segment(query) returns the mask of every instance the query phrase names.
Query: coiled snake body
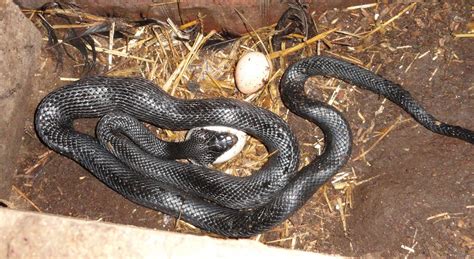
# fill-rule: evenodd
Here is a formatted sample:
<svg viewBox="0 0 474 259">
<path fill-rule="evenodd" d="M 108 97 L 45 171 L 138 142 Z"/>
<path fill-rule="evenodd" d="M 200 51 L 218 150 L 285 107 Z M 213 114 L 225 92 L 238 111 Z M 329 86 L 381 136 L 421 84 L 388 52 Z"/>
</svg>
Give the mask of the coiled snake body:
<svg viewBox="0 0 474 259">
<path fill-rule="evenodd" d="M 409 93 L 396 84 L 380 77 L 369 71 L 341 60 L 322 56 L 316 56 L 299 61 L 287 69 L 280 82 L 280 91 L 283 102 L 294 113 L 316 124 L 324 133 L 325 145 L 323 154 L 297 172 L 299 154 L 296 139 L 285 122 L 272 113 L 244 102 L 229 99 L 181 100 L 170 96 L 145 79 L 96 77 L 86 78 L 54 91 L 44 98 L 38 107 L 35 120 L 36 130 L 42 141 L 54 150 L 74 160 L 87 169 L 108 186 L 134 202 L 180 218 L 204 230 L 230 237 L 248 237 L 265 231 L 286 219 L 309 199 L 317 189 L 335 174 L 349 159 L 351 148 L 351 132 L 348 124 L 338 111 L 326 104 L 309 98 L 304 94 L 304 83 L 309 77 L 319 75 L 337 78 L 384 96 L 401 107 L 426 128 L 437 133 L 474 143 L 474 133 L 469 130 L 439 122 L 416 103 Z M 269 153 L 276 151 L 262 168 L 251 176 L 242 178 L 225 175 L 207 168 L 189 164 L 183 164 L 153 156 L 128 145 L 124 139 L 107 139 L 104 146 L 92 137 L 74 130 L 72 121 L 79 118 L 101 117 L 112 112 L 119 112 L 166 129 L 181 130 L 211 125 L 229 126 L 246 132 L 260 140 L 267 148 Z M 105 148 L 110 141 L 112 148 Z"/>
</svg>

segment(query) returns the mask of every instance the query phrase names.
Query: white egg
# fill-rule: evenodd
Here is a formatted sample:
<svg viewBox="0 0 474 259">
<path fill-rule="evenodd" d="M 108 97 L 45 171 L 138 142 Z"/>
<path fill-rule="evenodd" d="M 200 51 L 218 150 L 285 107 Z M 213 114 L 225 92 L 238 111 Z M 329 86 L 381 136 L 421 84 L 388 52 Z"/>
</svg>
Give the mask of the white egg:
<svg viewBox="0 0 474 259">
<path fill-rule="evenodd" d="M 239 60 L 236 66 L 235 73 L 235 80 L 237 88 L 244 94 L 249 94 L 257 92 L 260 89 L 268 82 L 271 71 L 270 61 L 268 59 L 263 53 L 259 52 L 250 52 L 243 55 Z"/>
</svg>

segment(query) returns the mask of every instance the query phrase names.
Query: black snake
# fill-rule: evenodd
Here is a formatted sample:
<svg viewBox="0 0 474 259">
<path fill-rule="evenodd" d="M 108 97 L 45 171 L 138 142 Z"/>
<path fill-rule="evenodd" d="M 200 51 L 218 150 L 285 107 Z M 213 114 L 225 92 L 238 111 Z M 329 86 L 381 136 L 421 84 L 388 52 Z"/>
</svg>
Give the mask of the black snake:
<svg viewBox="0 0 474 259">
<path fill-rule="evenodd" d="M 230 237 L 248 237 L 269 229 L 286 219 L 297 210 L 329 179 L 347 162 L 351 151 L 351 131 L 347 122 L 336 109 L 322 102 L 308 98 L 304 92 L 304 84 L 309 77 L 319 75 L 337 78 L 384 96 L 401 107 L 417 121 L 431 131 L 474 143 L 474 133 L 467 129 L 442 123 L 429 114 L 400 86 L 358 66 L 330 57 L 316 56 L 302 60 L 288 67 L 280 82 L 280 91 L 283 102 L 294 113 L 316 124 L 324 133 L 325 145 L 323 154 L 298 171 L 299 152 L 296 139 L 285 122 L 271 112 L 238 100 L 227 99 L 181 100 L 170 96 L 149 81 L 139 78 L 89 77 L 60 88 L 46 96 L 37 108 L 35 124 L 38 135 L 50 148 L 78 162 L 111 188 L 138 204 L 178 217 L 204 230 Z M 125 125 L 131 121 L 130 116 L 163 128 L 181 130 L 211 125 L 230 126 L 246 132 L 258 139 L 267 147 L 269 153 L 274 153 L 260 170 L 251 176 L 243 178 L 226 175 L 201 166 L 180 163 L 152 155 L 137 148 L 129 138 L 114 138 L 113 130 L 123 131 L 127 126 L 138 133 L 138 127 Z M 103 117 L 102 121 L 112 120 L 116 123 L 112 128 L 98 127 L 97 135 L 104 135 L 103 146 L 97 139 L 77 131 L 73 128 L 73 120 L 80 118 Z"/>
</svg>

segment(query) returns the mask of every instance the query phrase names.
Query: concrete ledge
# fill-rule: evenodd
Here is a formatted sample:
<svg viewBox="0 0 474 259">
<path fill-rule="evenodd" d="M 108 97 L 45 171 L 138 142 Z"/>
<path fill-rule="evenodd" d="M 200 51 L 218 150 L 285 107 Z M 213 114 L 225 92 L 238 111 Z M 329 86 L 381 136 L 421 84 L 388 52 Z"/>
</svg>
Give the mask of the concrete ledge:
<svg viewBox="0 0 474 259">
<path fill-rule="evenodd" d="M 197 258 L 239 258 L 243 259 L 254 258 L 335 258 L 327 255 L 269 247 L 252 240 L 229 240 L 200 236 L 182 234 L 100 222 L 82 220 L 65 217 L 29 212 L 25 212 L 8 209 L 0 209 L 0 258 L 101 258 L 105 257 L 114 258 Z"/>
</svg>

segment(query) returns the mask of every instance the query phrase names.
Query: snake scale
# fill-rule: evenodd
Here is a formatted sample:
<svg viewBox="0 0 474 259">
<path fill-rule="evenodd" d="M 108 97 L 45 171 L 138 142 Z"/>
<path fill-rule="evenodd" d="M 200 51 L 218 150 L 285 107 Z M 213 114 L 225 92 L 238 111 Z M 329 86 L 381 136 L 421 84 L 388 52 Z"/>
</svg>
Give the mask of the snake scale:
<svg viewBox="0 0 474 259">
<path fill-rule="evenodd" d="M 280 95 L 286 107 L 294 113 L 316 124 L 323 132 L 325 141 L 323 154 L 298 171 L 299 152 L 296 139 L 287 124 L 273 113 L 239 100 L 225 99 L 183 100 L 170 96 L 148 80 L 137 78 L 88 77 L 58 89 L 46 96 L 38 106 L 35 118 L 36 131 L 41 140 L 52 149 L 76 161 L 108 186 L 133 202 L 180 218 L 204 230 L 230 237 L 248 237 L 265 231 L 280 223 L 301 207 L 311 196 L 348 161 L 351 151 L 351 133 L 349 125 L 339 111 L 324 103 L 307 97 L 304 91 L 304 84 L 309 77 L 316 76 L 334 77 L 385 97 L 401 107 L 422 125 L 433 132 L 474 143 L 474 131 L 438 121 L 413 99 L 409 93 L 398 85 L 356 65 L 334 58 L 322 56 L 315 56 L 297 61 L 286 70 L 280 81 Z M 227 126 L 241 130 L 260 140 L 272 155 L 263 167 L 249 177 L 238 177 L 226 175 L 205 167 L 165 159 L 140 150 L 127 138 L 105 138 L 103 145 L 94 137 L 75 131 L 73 121 L 80 118 L 102 117 L 106 121 L 115 117 L 116 124 L 128 123 L 129 117 L 167 129 L 180 130 L 211 125 Z M 98 127 L 97 135 L 106 135 L 106 127 Z"/>
</svg>

